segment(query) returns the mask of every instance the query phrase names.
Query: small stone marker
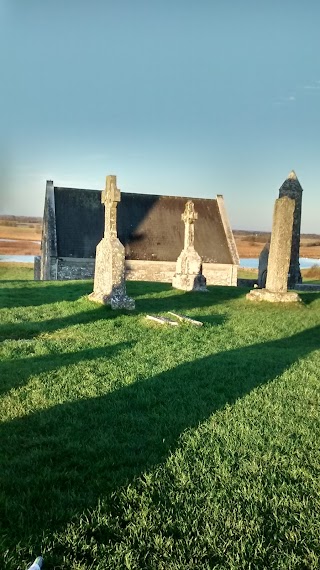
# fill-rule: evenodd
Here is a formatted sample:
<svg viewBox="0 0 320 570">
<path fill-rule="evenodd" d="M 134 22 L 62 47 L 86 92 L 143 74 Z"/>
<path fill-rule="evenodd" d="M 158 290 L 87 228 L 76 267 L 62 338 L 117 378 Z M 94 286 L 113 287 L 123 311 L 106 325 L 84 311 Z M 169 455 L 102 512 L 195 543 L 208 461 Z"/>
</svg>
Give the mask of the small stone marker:
<svg viewBox="0 0 320 570">
<path fill-rule="evenodd" d="M 116 187 L 116 176 L 111 175 L 106 177 L 106 187 L 101 196 L 101 201 L 105 206 L 105 221 L 104 236 L 96 248 L 96 256 L 94 280 L 94 289 L 88 298 L 93 301 L 111 306 L 112 309 L 121 309 L 123 308 L 131 310 L 135 309 L 135 303 L 133 299 L 127 296 L 125 282 L 125 250 L 117 236 L 117 205 L 121 198 L 120 190 Z"/>
<path fill-rule="evenodd" d="M 176 321 L 174 321 L 165 317 L 156 316 L 150 315 L 146 315 L 147 320 L 151 320 L 163 325 L 166 324 L 168 324 L 172 326 L 179 326 L 179 323 Z"/>
<path fill-rule="evenodd" d="M 288 273 L 290 261 L 292 236 L 293 218 L 295 203 L 293 199 L 287 197 L 283 197 L 276 200 L 274 210 L 272 231 L 268 264 L 268 271 L 265 289 L 254 289 L 247 294 L 247 299 L 252 300 L 262 300 L 272 302 L 296 302 L 301 300 L 295 292 L 288 292 L 287 288 L 288 280 Z"/>
<path fill-rule="evenodd" d="M 184 248 L 178 258 L 176 266 L 176 272 L 173 278 L 172 285 L 175 288 L 187 291 L 196 291 L 207 292 L 206 280 L 202 273 L 202 262 L 201 258 L 194 248 L 194 223 L 198 216 L 194 208 L 194 203 L 190 200 L 188 200 L 185 206 L 185 212 L 180 216 L 185 225 Z"/>
<path fill-rule="evenodd" d="M 203 326 L 203 322 L 198 321 L 194 319 L 192 319 L 184 315 L 181 315 L 170 311 L 167 313 L 177 318 L 181 321 L 184 321 L 193 324 L 197 326 Z"/>
</svg>

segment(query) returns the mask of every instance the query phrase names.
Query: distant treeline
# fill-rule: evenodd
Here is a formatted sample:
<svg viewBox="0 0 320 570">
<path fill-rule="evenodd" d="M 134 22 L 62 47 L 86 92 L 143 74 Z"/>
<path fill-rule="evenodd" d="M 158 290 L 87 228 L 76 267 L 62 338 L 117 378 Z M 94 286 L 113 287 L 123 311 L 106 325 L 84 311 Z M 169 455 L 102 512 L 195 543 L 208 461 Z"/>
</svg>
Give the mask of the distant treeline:
<svg viewBox="0 0 320 570">
<path fill-rule="evenodd" d="M 5 226 L 9 226 L 13 227 L 21 225 L 33 227 L 36 226 L 41 226 L 42 224 L 42 217 L 26 216 L 3 215 L 0 215 L 0 225 Z"/>
<path fill-rule="evenodd" d="M 250 232 L 245 230 L 233 230 L 234 237 L 239 237 L 243 241 L 250 241 L 260 243 L 270 240 L 271 232 L 255 231 Z M 319 245 L 320 234 L 301 234 L 301 238 L 306 239 L 312 239 L 317 241 L 311 245 Z"/>
</svg>

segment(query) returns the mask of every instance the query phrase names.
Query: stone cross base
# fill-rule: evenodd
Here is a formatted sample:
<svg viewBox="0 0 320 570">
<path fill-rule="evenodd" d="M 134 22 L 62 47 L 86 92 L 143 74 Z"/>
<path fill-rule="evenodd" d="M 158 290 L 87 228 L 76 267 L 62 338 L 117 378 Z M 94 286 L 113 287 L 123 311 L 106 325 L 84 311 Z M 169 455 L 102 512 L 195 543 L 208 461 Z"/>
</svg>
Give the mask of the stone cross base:
<svg viewBox="0 0 320 570">
<path fill-rule="evenodd" d="M 127 296 L 125 282 L 125 253 L 124 248 L 120 241 L 116 238 L 103 238 L 97 246 L 95 267 L 94 284 L 94 291 L 88 296 L 89 300 L 106 305 L 111 305 L 111 309 L 127 309 L 131 310 L 135 309 L 135 304 L 134 300 Z"/>
<path fill-rule="evenodd" d="M 104 295 L 101 293 L 92 293 L 87 297 L 91 301 L 106 305 L 110 305 L 112 309 L 117 310 L 115 309 L 120 309 L 135 310 L 135 300 L 126 295 L 125 289 L 121 290 L 118 287 L 117 290 L 113 290 L 110 295 Z"/>
<path fill-rule="evenodd" d="M 206 284 L 206 279 L 202 274 L 201 261 L 200 257 L 193 247 L 183 249 L 177 261 L 175 274 L 172 281 L 172 286 L 177 289 L 188 291 L 196 291 L 205 292 L 207 291 Z"/>
<path fill-rule="evenodd" d="M 193 291 L 206 292 L 208 291 L 206 287 L 206 281 L 205 277 L 201 274 L 175 274 L 173 278 L 172 285 L 174 288 L 187 291 Z"/>
<path fill-rule="evenodd" d="M 252 289 L 246 296 L 247 299 L 253 301 L 264 301 L 276 303 L 282 302 L 286 303 L 293 302 L 301 302 L 301 299 L 297 293 L 293 292 L 273 292 L 266 289 Z"/>
</svg>

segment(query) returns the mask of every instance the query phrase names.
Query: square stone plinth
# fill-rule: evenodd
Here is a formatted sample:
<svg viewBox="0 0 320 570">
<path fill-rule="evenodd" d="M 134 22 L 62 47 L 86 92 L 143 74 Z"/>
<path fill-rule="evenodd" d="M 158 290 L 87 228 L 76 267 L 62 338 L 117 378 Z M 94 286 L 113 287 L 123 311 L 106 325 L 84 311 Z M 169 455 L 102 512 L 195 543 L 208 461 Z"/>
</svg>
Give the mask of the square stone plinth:
<svg viewBox="0 0 320 570">
<path fill-rule="evenodd" d="M 92 293 L 88 296 L 89 300 L 98 303 L 105 305 L 110 305 L 113 310 L 121 309 L 134 310 L 135 308 L 135 302 L 133 298 L 128 297 L 124 291 L 122 292 L 117 291 L 112 293 L 109 295 L 104 295 L 100 293 Z"/>
<path fill-rule="evenodd" d="M 283 292 L 273 292 L 266 289 L 252 289 L 246 296 L 247 299 L 253 301 L 264 301 L 276 303 L 282 302 L 283 303 L 301 302 L 301 298 L 299 296 L 296 292 L 289 291 Z"/>
</svg>

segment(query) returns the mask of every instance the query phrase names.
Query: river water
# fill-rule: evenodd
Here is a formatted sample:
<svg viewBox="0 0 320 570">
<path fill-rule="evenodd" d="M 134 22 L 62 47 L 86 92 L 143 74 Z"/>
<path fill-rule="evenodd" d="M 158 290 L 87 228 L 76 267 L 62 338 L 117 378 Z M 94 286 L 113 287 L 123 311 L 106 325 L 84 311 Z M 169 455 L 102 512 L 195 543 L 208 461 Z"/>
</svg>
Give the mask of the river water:
<svg viewBox="0 0 320 570">
<path fill-rule="evenodd" d="M 30 255 L 0 255 L 0 262 L 9 262 L 28 263 L 34 263 L 34 256 Z"/>
<path fill-rule="evenodd" d="M 15 262 L 34 263 L 34 256 L 28 255 L 0 255 L 0 262 Z M 258 269 L 258 258 L 240 258 L 240 268 L 249 268 Z M 314 265 L 320 265 L 320 259 L 304 258 L 300 258 L 300 268 L 305 269 L 309 268 Z"/>
<path fill-rule="evenodd" d="M 258 258 L 241 258 L 240 261 L 240 267 L 243 268 L 252 268 L 257 269 L 258 267 L 258 262 L 259 262 Z M 309 268 L 314 265 L 320 265 L 320 259 L 305 258 L 301 257 L 299 261 L 300 261 L 300 269 L 305 269 Z"/>
</svg>

